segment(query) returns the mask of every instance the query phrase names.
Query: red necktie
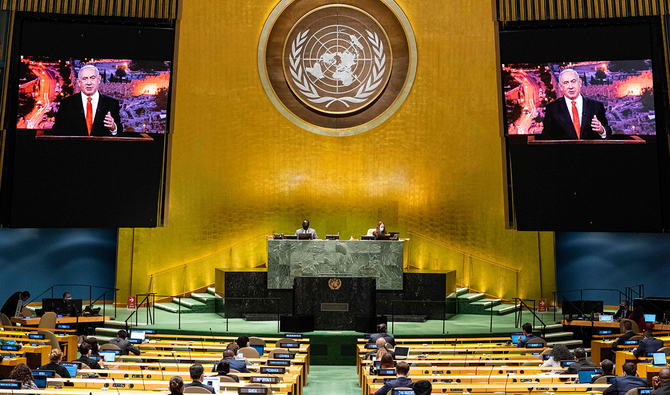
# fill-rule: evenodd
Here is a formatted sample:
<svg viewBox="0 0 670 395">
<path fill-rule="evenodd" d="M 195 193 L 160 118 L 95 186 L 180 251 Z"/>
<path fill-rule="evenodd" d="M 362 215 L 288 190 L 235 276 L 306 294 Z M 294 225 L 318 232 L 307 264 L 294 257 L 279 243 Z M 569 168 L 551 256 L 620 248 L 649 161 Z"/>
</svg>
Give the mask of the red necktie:
<svg viewBox="0 0 670 395">
<path fill-rule="evenodd" d="M 91 133 L 93 118 L 92 98 L 89 97 L 87 100 L 86 121 L 89 137 Z"/>
<path fill-rule="evenodd" d="M 573 124 L 579 140 L 580 138 L 580 128 L 579 115 L 578 110 L 576 106 L 576 101 L 572 101 L 572 114 Z"/>
</svg>

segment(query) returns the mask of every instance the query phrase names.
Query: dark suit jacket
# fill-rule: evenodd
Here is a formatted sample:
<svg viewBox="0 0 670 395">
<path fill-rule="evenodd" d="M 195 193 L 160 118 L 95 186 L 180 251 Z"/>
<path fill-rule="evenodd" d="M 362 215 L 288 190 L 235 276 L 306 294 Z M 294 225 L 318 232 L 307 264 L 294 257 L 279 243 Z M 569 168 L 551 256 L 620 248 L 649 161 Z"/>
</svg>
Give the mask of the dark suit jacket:
<svg viewBox="0 0 670 395">
<path fill-rule="evenodd" d="M 561 373 L 566 374 L 578 374 L 578 371 L 582 368 L 594 368 L 597 366 L 592 362 L 590 362 L 585 359 L 578 361 L 571 364 L 568 367 L 564 372 Z"/>
<path fill-rule="evenodd" d="M 561 97 L 547 105 L 543 124 L 544 126 L 540 139 L 551 140 L 576 140 L 577 136 L 566 102 L 565 98 Z M 600 135 L 591 128 L 591 122 L 594 114 L 605 128 L 607 137 L 611 136 L 611 129 L 606 118 L 604 105 L 600 102 L 582 96 L 583 100 L 582 117 L 580 128 L 580 135 L 582 140 L 592 139 L 596 140 L 601 139 Z"/>
<path fill-rule="evenodd" d="M 629 340 L 629 339 L 637 334 L 632 331 L 628 331 L 620 336 L 612 345 L 612 350 L 616 350 L 619 345 L 623 345 L 625 341 Z"/>
<path fill-rule="evenodd" d="M 649 338 L 640 340 L 638 347 L 632 353 L 638 358 L 646 356 L 646 353 L 652 353 L 658 351 L 663 345 L 663 341 L 659 339 Z"/>
<path fill-rule="evenodd" d="M 55 371 L 55 373 L 59 375 L 63 378 L 71 378 L 71 377 L 67 369 L 63 366 L 58 363 L 56 363 L 50 362 L 50 363 L 42 366 L 37 369 L 40 370 L 50 370 Z"/>
<path fill-rule="evenodd" d="M 634 388 L 643 387 L 647 387 L 648 385 L 646 379 L 634 376 L 622 376 L 615 379 L 610 386 L 603 391 L 603 395 L 625 395 L 627 391 Z"/>
<path fill-rule="evenodd" d="M 239 382 L 239 379 L 237 375 L 229 374 L 218 373 L 217 376 L 229 377 L 236 381 L 237 382 Z"/>
<path fill-rule="evenodd" d="M 215 389 L 212 386 L 206 385 L 199 381 L 192 381 L 194 382 L 184 385 L 185 389 L 187 387 L 199 387 L 204 388 L 208 390 L 213 394 L 215 393 Z"/>
<path fill-rule="evenodd" d="M 517 348 L 522 348 L 526 347 L 526 344 L 529 340 L 537 338 L 537 336 L 536 336 L 531 333 L 532 334 L 530 334 L 524 338 L 519 340 L 517 344 Z"/>
<path fill-rule="evenodd" d="M 412 383 L 411 379 L 401 376 L 395 379 L 386 381 L 381 389 L 380 389 L 372 395 L 386 395 L 391 389 L 399 387 L 411 387 Z"/>
<path fill-rule="evenodd" d="M 91 368 L 92 369 L 102 369 L 96 360 L 91 358 L 85 357 L 81 357 L 71 362 L 81 362 L 85 364 Z"/>
<path fill-rule="evenodd" d="M 14 317 L 16 311 L 17 305 L 20 299 L 21 291 L 17 291 L 9 297 L 1 309 L 1 313 L 6 315 L 10 318 Z"/>
<path fill-rule="evenodd" d="M 377 339 L 378 339 L 382 337 L 386 340 L 386 342 L 391 344 L 394 348 L 396 345 L 396 343 L 393 335 L 392 334 L 384 333 L 375 333 L 373 334 L 372 334 L 367 342 L 372 344 L 376 343 Z"/>
<path fill-rule="evenodd" d="M 109 341 L 109 343 L 118 346 L 121 350 L 122 355 L 129 355 L 129 351 L 136 355 L 140 355 L 140 350 L 138 349 L 131 343 L 126 339 L 114 338 Z"/>
<path fill-rule="evenodd" d="M 670 395 L 670 385 L 663 385 L 651 392 L 651 395 Z"/>
<path fill-rule="evenodd" d="M 55 124 L 48 134 L 62 136 L 87 136 L 88 132 L 86 124 L 85 114 L 81 96 L 81 92 L 70 96 L 61 101 L 58 111 L 55 116 Z M 109 111 L 117 124 L 117 136 L 123 131 L 119 113 L 120 108 L 118 100 L 106 95 L 100 94 L 97 108 L 94 117 L 91 132 L 91 136 L 112 136 L 111 131 L 104 126 L 104 118 Z"/>
<path fill-rule="evenodd" d="M 632 312 L 629 307 L 626 311 L 625 309 L 625 314 L 624 314 L 622 309 L 620 308 L 614 315 L 613 319 L 623 318 L 624 319 L 629 319 L 632 314 Z"/>
</svg>

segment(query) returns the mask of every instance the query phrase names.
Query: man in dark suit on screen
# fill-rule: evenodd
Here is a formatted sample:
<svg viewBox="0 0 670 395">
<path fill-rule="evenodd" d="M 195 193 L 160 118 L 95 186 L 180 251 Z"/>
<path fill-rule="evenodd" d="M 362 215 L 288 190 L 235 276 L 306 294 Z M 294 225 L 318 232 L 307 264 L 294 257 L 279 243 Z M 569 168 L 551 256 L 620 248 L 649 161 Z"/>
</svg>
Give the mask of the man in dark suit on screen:
<svg viewBox="0 0 670 395">
<path fill-rule="evenodd" d="M 543 123 L 544 127 L 540 138 L 546 140 L 594 140 L 605 139 L 611 135 L 611 129 L 608 125 L 604 106 L 601 102 L 583 97 L 580 93 L 581 87 L 581 80 L 576 72 L 571 69 L 565 69 L 559 75 L 559 83 L 563 96 L 547 105 L 545 117 Z"/>
<path fill-rule="evenodd" d="M 97 68 L 91 65 L 85 65 L 79 71 L 77 82 L 80 89 L 80 93 L 75 94 L 62 100 L 55 116 L 55 124 L 49 134 L 63 136 L 115 136 L 122 132 L 123 128 L 120 119 L 119 111 L 120 107 L 118 100 L 106 95 L 101 94 L 98 90 L 101 77 Z"/>
</svg>

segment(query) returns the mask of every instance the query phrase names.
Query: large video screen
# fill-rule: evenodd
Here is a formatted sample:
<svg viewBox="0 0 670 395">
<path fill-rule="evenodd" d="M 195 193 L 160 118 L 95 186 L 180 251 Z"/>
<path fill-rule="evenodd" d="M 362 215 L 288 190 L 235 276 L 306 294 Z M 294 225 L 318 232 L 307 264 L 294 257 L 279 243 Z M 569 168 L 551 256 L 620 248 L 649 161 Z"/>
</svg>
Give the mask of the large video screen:
<svg viewBox="0 0 670 395">
<path fill-rule="evenodd" d="M 171 94 L 175 41 L 175 22 L 126 18 L 122 19 L 50 15 L 17 12 L 13 29 L 4 127 L 7 131 L 0 198 L 0 225 L 9 227 L 60 228 L 75 227 L 92 228 L 145 227 L 160 226 L 165 210 L 167 164 L 166 157 L 171 120 Z"/>
<path fill-rule="evenodd" d="M 590 139 L 607 138 L 607 134 L 632 135 L 652 135 L 656 133 L 653 72 L 651 59 L 635 60 L 596 60 L 533 64 L 525 63 L 502 64 L 502 74 L 508 135 L 535 135 L 543 139 Z M 571 96 L 581 102 L 579 137 L 575 128 L 571 111 Z M 601 134 L 594 133 L 592 124 L 600 125 Z"/>
<path fill-rule="evenodd" d="M 66 135 L 75 131 L 77 127 L 54 127 L 55 121 L 61 119 L 58 114 L 61 103 L 70 100 L 81 100 L 83 82 L 78 76 L 84 66 L 94 66 L 90 69 L 99 77 L 99 81 L 93 81 L 96 85 L 96 91 L 114 100 L 119 108 L 119 127 L 124 132 L 157 133 L 165 133 L 168 107 L 168 94 L 170 86 L 171 60 L 162 61 L 133 59 L 58 59 L 46 56 L 38 56 L 22 55 L 19 64 L 20 69 L 18 98 L 17 129 L 60 130 Z"/>
<path fill-rule="evenodd" d="M 659 18 L 632 18 L 624 20 L 515 22 L 499 25 L 502 131 L 507 162 L 506 171 L 508 226 L 527 231 L 595 231 L 660 232 L 670 223 L 668 154 L 667 133 L 668 105 L 662 22 Z"/>
</svg>

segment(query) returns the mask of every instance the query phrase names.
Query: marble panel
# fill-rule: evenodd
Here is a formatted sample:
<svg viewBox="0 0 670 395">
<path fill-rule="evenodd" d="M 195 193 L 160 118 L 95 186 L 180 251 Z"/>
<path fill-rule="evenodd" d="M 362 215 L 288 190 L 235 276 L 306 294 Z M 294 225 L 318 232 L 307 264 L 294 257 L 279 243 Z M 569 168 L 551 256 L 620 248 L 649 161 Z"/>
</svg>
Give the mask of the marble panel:
<svg viewBox="0 0 670 395">
<path fill-rule="evenodd" d="M 300 277 L 336 275 L 342 277 L 346 276 L 375 278 L 377 290 L 403 290 L 403 255 L 404 241 L 384 241 L 312 240 L 308 241 L 294 240 L 268 240 L 268 289 L 292 289 L 294 278 Z"/>
</svg>

